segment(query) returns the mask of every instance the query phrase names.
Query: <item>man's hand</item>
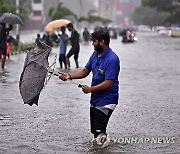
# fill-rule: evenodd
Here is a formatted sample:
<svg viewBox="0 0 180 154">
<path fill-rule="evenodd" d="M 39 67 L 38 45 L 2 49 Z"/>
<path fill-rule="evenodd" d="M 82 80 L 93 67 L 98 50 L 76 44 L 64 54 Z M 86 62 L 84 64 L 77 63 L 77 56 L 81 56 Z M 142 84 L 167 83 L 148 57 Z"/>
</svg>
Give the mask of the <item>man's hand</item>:
<svg viewBox="0 0 180 154">
<path fill-rule="evenodd" d="M 82 85 L 82 91 L 86 94 L 91 92 L 91 87 L 90 87 L 86 85 Z"/>
<path fill-rule="evenodd" d="M 59 72 L 59 78 L 64 81 L 67 81 L 68 79 L 72 79 L 71 78 L 70 74 L 65 73 L 63 72 Z"/>
</svg>

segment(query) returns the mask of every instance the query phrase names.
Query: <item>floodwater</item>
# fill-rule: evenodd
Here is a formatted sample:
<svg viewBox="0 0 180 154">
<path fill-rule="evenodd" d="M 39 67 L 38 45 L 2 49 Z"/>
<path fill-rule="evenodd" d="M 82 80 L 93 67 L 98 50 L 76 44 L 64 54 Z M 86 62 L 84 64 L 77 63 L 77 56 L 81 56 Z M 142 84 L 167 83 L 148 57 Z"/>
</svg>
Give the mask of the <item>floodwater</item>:
<svg viewBox="0 0 180 154">
<path fill-rule="evenodd" d="M 92 134 L 90 133 L 89 116 L 89 100 L 90 94 L 85 94 L 76 85 L 69 81 L 65 82 L 61 81 L 56 77 L 52 76 L 45 88 L 40 95 L 39 106 L 31 106 L 23 104 L 18 88 L 19 78 L 23 68 L 25 54 L 12 55 L 7 62 L 5 71 L 0 68 L 0 154 L 78 154 L 83 153 L 94 154 L 98 153 L 103 154 L 151 154 L 180 153 L 180 94 L 180 39 L 161 36 L 154 33 L 137 33 L 138 38 L 138 42 L 133 44 L 121 44 L 121 37 L 116 40 L 111 40 L 111 47 L 121 59 L 120 90 L 120 97 L 119 104 L 110 119 L 107 130 L 111 139 L 110 146 L 101 150 L 91 144 Z M 87 45 L 81 44 L 80 59 L 80 65 L 82 69 L 93 51 L 91 44 Z M 91 75 L 86 78 L 81 80 L 74 80 L 78 83 L 90 85 L 91 79 Z M 58 53 L 58 49 L 53 49 L 49 59 L 50 63 L 54 60 L 55 53 Z M 71 59 L 72 68 L 65 72 L 72 72 L 77 70 L 74 63 L 73 58 Z M 64 71 L 59 69 L 59 63 L 57 62 L 55 71 Z"/>
</svg>

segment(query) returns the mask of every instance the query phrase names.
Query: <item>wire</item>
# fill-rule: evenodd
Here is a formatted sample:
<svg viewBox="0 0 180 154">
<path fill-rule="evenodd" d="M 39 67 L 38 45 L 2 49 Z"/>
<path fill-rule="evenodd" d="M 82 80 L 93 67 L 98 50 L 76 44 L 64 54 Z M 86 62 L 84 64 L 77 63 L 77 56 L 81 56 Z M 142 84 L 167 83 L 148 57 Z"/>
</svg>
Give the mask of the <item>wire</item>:
<svg viewBox="0 0 180 154">
<path fill-rule="evenodd" d="M 80 88 L 82 88 L 82 85 L 69 79 L 67 80 L 71 82 L 74 84 L 75 84 Z M 54 73 L 51 71 L 49 71 L 49 73 L 54 75 L 55 76 L 59 76 L 59 74 L 58 73 Z"/>
</svg>

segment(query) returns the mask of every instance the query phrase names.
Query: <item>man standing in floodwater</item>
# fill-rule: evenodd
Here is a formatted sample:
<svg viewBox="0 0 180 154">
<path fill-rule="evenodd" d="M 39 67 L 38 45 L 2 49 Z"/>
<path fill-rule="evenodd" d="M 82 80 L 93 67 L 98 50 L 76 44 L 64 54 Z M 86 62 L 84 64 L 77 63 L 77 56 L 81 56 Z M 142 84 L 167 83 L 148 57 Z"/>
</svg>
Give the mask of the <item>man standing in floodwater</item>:
<svg viewBox="0 0 180 154">
<path fill-rule="evenodd" d="M 106 132 L 106 128 L 110 117 L 113 111 L 118 103 L 119 95 L 119 83 L 118 78 L 120 70 L 120 61 L 118 57 L 112 50 L 109 46 L 110 42 L 110 37 L 108 31 L 104 29 L 92 33 L 91 38 L 93 42 L 92 44 L 94 47 L 94 51 L 86 65 L 82 70 L 75 72 L 71 74 L 67 74 L 61 71 L 59 74 L 60 79 L 64 81 L 68 80 L 86 78 L 92 71 L 92 79 L 91 86 L 82 85 L 82 91 L 86 94 L 91 93 L 90 106 L 90 116 L 91 132 L 94 136 L 94 140 L 96 144 L 102 147 L 106 147 L 109 144 L 110 140 Z"/>
<path fill-rule="evenodd" d="M 71 31 L 71 35 L 70 39 L 71 43 L 71 48 L 68 53 L 66 58 L 68 67 L 70 68 L 70 62 L 69 58 L 73 55 L 74 55 L 75 65 L 76 63 L 76 68 L 79 68 L 79 64 L 78 59 L 80 49 L 79 40 L 79 34 L 74 28 L 73 24 L 71 23 L 70 22 L 67 26 L 68 30 Z"/>
<path fill-rule="evenodd" d="M 66 31 L 66 29 L 63 25 L 63 27 L 61 27 L 61 30 L 62 34 L 59 34 L 59 39 L 58 37 L 60 49 L 59 52 L 59 60 L 60 68 L 64 68 L 63 67 L 62 63 L 64 63 L 65 69 L 67 69 L 66 58 L 66 54 L 67 44 L 68 36 L 65 31 Z"/>
<path fill-rule="evenodd" d="M 85 44 L 88 44 L 90 36 L 89 32 L 87 28 L 88 27 L 85 27 L 83 33 L 83 37 Z"/>
</svg>

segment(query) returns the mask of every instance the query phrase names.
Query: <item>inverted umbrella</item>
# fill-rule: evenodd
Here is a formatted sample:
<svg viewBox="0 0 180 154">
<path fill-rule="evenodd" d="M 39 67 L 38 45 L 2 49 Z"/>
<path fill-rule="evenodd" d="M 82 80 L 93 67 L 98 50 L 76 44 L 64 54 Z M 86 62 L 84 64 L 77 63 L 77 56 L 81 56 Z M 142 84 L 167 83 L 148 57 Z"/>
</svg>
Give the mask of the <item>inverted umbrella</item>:
<svg viewBox="0 0 180 154">
<path fill-rule="evenodd" d="M 44 86 L 48 73 L 49 64 L 48 59 L 49 55 L 51 51 L 51 47 L 47 46 L 45 43 L 39 42 L 38 43 L 32 50 L 27 53 L 24 65 L 23 71 L 20 78 L 19 87 L 20 93 L 24 102 L 24 104 L 28 104 L 31 106 L 34 104 L 38 105 L 38 102 L 40 94 Z"/>
<path fill-rule="evenodd" d="M 58 19 L 60 20 L 55 20 L 48 23 L 45 28 L 45 31 L 50 32 L 52 32 L 54 29 L 59 28 L 66 25 L 70 23 L 72 21 L 70 21 L 66 19 Z"/>
<path fill-rule="evenodd" d="M 12 25 L 17 24 L 23 24 L 23 22 L 21 18 L 19 16 L 12 13 L 5 13 L 1 15 L 0 18 L 0 23 L 8 23 Z"/>
</svg>

